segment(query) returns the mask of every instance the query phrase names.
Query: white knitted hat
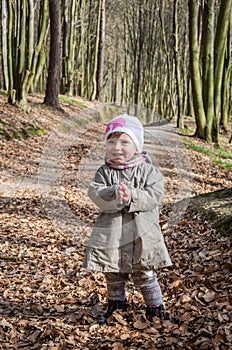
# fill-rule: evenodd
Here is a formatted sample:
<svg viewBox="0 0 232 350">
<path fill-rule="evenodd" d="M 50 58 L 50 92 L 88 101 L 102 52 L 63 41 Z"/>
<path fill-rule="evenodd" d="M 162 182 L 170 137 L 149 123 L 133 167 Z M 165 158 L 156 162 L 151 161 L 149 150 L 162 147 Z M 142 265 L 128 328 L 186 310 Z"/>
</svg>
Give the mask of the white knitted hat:
<svg viewBox="0 0 232 350">
<path fill-rule="evenodd" d="M 109 122 L 107 125 L 105 135 L 105 140 L 107 140 L 108 136 L 113 133 L 116 132 L 121 132 L 125 133 L 131 137 L 135 144 L 139 153 L 141 153 L 143 148 L 144 140 L 144 131 L 142 123 L 141 123 L 137 117 L 126 115 L 128 114 L 123 114 L 117 116 L 111 120 Z"/>
</svg>

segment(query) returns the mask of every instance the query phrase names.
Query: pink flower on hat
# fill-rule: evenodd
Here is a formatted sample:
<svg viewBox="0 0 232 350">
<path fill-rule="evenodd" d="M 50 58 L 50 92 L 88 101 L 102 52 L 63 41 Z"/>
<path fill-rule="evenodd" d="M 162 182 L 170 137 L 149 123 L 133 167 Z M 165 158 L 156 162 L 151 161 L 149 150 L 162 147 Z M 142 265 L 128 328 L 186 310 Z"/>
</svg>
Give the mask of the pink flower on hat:
<svg viewBox="0 0 232 350">
<path fill-rule="evenodd" d="M 106 128 L 106 132 L 107 134 L 110 130 L 111 132 L 115 129 L 120 127 L 124 127 L 124 126 L 126 122 L 124 118 L 119 118 L 114 120 L 110 122 L 109 122 Z"/>
</svg>

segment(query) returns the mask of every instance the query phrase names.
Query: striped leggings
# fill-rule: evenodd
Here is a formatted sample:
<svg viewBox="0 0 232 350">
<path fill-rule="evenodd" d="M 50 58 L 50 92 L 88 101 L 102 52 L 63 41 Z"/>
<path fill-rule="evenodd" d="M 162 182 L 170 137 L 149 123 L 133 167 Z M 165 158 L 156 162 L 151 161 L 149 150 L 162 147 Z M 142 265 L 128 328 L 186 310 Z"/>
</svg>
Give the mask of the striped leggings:
<svg viewBox="0 0 232 350">
<path fill-rule="evenodd" d="M 143 296 L 145 302 L 147 306 L 158 306 L 162 304 L 162 293 L 158 282 L 157 275 L 154 271 L 139 271 L 131 274 L 132 279 L 136 288 L 140 290 Z M 127 273 L 116 273 L 106 272 L 105 276 L 107 284 L 108 299 L 113 300 L 120 300 L 124 301 L 125 299 L 126 283 L 130 275 Z"/>
</svg>

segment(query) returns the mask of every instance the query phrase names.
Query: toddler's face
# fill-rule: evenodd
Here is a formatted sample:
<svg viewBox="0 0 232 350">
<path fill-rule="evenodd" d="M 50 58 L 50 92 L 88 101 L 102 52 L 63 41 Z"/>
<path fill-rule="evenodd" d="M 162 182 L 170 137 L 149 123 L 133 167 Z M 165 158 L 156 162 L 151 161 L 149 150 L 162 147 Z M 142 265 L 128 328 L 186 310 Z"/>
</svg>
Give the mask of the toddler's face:
<svg viewBox="0 0 232 350">
<path fill-rule="evenodd" d="M 124 164 L 132 158 L 137 151 L 137 150 L 136 146 L 134 142 L 130 137 L 130 136 L 125 133 L 112 133 L 106 141 L 106 157 L 107 159 L 112 161 L 117 164 Z"/>
</svg>

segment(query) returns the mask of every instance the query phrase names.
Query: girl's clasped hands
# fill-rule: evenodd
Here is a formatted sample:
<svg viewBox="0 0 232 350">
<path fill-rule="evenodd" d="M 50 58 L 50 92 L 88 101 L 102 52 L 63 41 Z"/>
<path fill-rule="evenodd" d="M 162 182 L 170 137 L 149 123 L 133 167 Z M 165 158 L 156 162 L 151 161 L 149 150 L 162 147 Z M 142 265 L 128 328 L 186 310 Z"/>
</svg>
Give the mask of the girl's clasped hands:
<svg viewBox="0 0 232 350">
<path fill-rule="evenodd" d="M 120 203 L 121 204 L 129 204 L 131 199 L 131 192 L 129 186 L 130 186 L 130 182 L 129 181 L 125 181 L 120 184 L 118 189 L 117 192 L 117 196 Z"/>
</svg>

